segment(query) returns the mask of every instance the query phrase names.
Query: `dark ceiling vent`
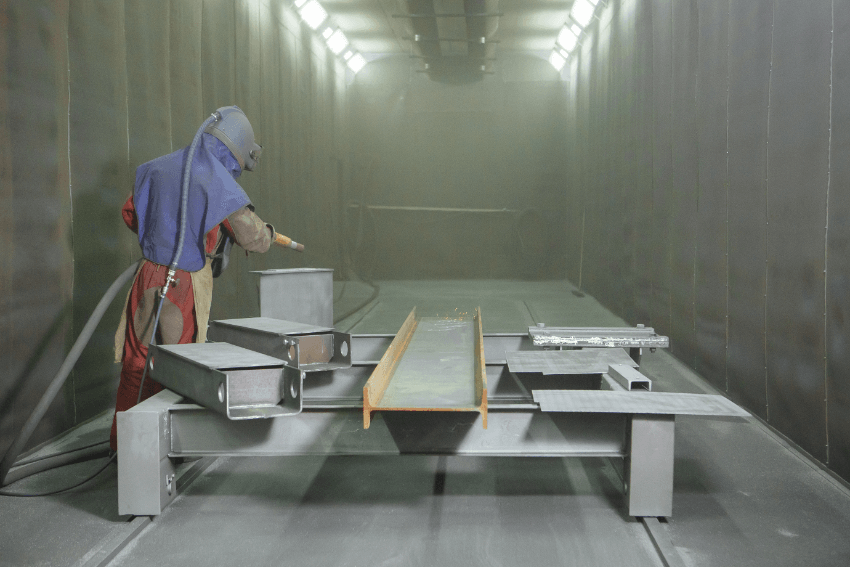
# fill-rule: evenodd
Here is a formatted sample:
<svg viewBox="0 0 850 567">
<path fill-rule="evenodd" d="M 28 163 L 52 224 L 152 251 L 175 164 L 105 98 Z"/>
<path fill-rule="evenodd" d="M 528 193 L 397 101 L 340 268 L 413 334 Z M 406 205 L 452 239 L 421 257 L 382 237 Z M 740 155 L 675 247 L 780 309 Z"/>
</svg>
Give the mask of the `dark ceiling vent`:
<svg viewBox="0 0 850 567">
<path fill-rule="evenodd" d="M 454 84 L 470 83 L 481 80 L 485 74 L 492 73 L 492 65 L 495 58 L 495 44 L 499 42 L 494 37 L 499 21 L 498 0 L 407 0 L 408 12 L 406 16 L 411 21 L 412 37 L 407 38 L 413 47 L 411 56 L 421 61 L 419 70 L 428 74 L 432 80 Z"/>
</svg>

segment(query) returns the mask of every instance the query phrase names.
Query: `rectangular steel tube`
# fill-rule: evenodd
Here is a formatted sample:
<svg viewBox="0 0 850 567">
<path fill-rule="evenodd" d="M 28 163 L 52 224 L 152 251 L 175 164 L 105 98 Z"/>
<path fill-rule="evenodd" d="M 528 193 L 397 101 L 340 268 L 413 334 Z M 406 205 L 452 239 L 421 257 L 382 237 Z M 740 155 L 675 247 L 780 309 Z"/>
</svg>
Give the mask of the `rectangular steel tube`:
<svg viewBox="0 0 850 567">
<path fill-rule="evenodd" d="M 651 380 L 634 368 L 626 365 L 617 364 L 613 364 L 609 366 L 607 375 L 619 383 L 624 389 L 629 391 L 636 390 L 651 391 Z"/>
<path fill-rule="evenodd" d="M 558 456 L 621 457 L 625 455 L 626 416 L 610 414 L 586 415 L 564 414 L 541 414 L 536 408 L 489 412 L 490 427 L 483 429 L 480 414 L 455 412 L 382 412 L 374 415 L 369 431 L 360 427 L 362 416 L 359 407 L 348 409 L 307 409 L 297 416 L 270 420 L 232 421 L 198 406 L 182 405 L 173 407 L 170 416 L 170 456 L 234 456 L 434 454 L 484 456 Z"/>
<path fill-rule="evenodd" d="M 208 335 L 211 340 L 228 343 L 283 360 L 287 364 L 309 372 L 349 367 L 351 363 L 350 335 L 334 331 L 330 328 L 264 317 L 247 318 L 211 321 Z"/>
</svg>

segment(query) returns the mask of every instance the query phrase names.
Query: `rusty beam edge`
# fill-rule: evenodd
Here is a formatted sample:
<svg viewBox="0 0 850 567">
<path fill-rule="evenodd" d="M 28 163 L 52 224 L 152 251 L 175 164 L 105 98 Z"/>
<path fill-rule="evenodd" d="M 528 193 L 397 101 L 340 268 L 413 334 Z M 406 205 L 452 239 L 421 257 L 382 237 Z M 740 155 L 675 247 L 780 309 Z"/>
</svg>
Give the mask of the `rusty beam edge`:
<svg viewBox="0 0 850 567">
<path fill-rule="evenodd" d="M 483 429 L 487 429 L 487 389 L 486 366 L 483 343 L 483 326 L 480 305 L 475 309 L 474 320 L 474 333 L 475 381 L 475 392 L 479 410 L 482 416 Z"/>
<path fill-rule="evenodd" d="M 371 413 L 380 402 L 399 363 L 408 346 L 417 326 L 416 313 L 416 307 L 414 307 L 408 316 L 363 388 L 363 412 L 364 428 L 368 430 L 371 419 Z"/>
</svg>

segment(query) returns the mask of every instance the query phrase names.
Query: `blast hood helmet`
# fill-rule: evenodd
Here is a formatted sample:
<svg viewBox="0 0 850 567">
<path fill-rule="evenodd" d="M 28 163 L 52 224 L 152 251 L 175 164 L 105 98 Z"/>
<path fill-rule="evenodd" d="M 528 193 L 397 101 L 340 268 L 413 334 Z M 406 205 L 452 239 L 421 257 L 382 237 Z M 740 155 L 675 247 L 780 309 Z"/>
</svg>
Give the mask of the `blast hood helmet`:
<svg viewBox="0 0 850 567">
<path fill-rule="evenodd" d="M 223 142 L 234 156 L 243 170 L 253 171 L 261 155 L 262 147 L 255 142 L 252 126 L 242 110 L 235 106 L 220 107 L 215 113 L 222 117 L 209 125 L 205 131 Z"/>
</svg>

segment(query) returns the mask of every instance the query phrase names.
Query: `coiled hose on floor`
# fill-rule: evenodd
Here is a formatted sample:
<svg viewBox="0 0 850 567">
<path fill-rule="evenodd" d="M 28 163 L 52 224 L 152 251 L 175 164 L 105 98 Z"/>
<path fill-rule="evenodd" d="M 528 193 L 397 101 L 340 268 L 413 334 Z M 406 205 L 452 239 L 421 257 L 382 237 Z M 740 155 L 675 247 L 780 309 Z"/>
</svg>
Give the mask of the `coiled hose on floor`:
<svg viewBox="0 0 850 567">
<path fill-rule="evenodd" d="M 15 461 L 29 440 L 54 399 L 59 392 L 106 311 L 119 292 L 134 276 L 139 264 L 137 263 L 130 266 L 113 282 L 99 302 L 44 394 L 0 463 L 0 486 L 7 486 L 6 478 Z"/>
</svg>

